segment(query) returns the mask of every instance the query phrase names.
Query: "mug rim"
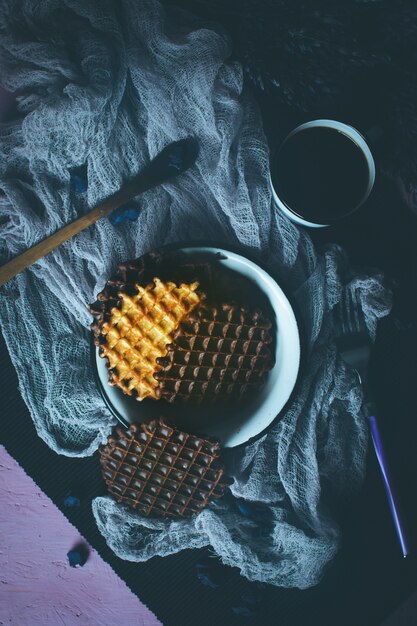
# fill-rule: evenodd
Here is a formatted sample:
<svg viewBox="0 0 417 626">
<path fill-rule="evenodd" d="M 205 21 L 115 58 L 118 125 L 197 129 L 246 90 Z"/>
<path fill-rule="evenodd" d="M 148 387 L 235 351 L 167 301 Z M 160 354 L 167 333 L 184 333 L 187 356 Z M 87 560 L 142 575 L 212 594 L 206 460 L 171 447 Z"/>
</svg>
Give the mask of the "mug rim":
<svg viewBox="0 0 417 626">
<path fill-rule="evenodd" d="M 346 213 L 331 220 L 325 220 L 329 223 L 311 222 L 296 212 L 283 200 L 279 196 L 272 181 L 271 168 L 269 174 L 269 182 L 273 197 L 275 203 L 281 211 L 295 223 L 312 228 L 321 228 L 331 226 L 338 223 L 342 220 L 356 212 L 367 200 L 375 184 L 376 170 L 374 158 L 370 149 L 364 137 L 357 129 L 350 125 L 337 120 L 327 119 L 315 119 L 299 125 L 289 132 L 284 139 L 274 151 L 270 160 L 271 164 L 276 156 L 288 140 L 294 135 L 308 128 L 319 127 L 330 128 L 342 133 L 350 139 L 361 151 L 364 156 L 367 163 L 369 172 L 368 185 L 359 203 L 352 209 Z"/>
</svg>

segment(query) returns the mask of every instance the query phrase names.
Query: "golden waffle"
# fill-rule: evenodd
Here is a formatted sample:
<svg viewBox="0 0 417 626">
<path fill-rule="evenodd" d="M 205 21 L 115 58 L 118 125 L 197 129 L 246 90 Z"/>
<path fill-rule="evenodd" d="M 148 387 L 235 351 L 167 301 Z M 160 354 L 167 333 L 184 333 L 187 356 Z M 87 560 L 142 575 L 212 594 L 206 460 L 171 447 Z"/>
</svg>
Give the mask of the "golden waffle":
<svg viewBox="0 0 417 626">
<path fill-rule="evenodd" d="M 135 509 L 143 516 L 170 517 L 189 517 L 202 511 L 212 499 L 221 497 L 231 480 L 223 476 L 224 468 L 216 463 L 221 450 L 219 443 L 194 436 L 167 425 L 162 418 L 146 424 L 131 425 L 128 429 L 116 428 L 117 438 L 110 437 L 106 446 L 100 448 L 100 460 L 103 476 L 109 491 L 118 502 L 127 504 Z"/>
<path fill-rule="evenodd" d="M 136 291 L 135 284 L 148 285 L 156 275 L 164 282 L 171 281 L 177 284 L 181 282 L 189 284 L 197 281 L 204 287 L 203 292 L 211 283 L 211 263 L 191 263 L 187 257 L 175 251 L 162 254 L 158 252 L 149 252 L 138 259 L 129 261 L 119 264 L 114 275 L 107 281 L 103 290 L 99 293 L 95 302 L 89 305 L 89 310 L 95 319 L 91 327 L 97 342 L 100 334 L 100 327 L 105 321 L 109 321 L 112 308 L 120 305 L 122 294 L 133 295 Z"/>
<path fill-rule="evenodd" d="M 259 310 L 251 311 L 238 305 L 226 304 L 211 307 L 203 303 L 184 319 L 175 334 L 174 342 L 168 347 L 167 355 L 156 360 L 161 370 L 154 374 L 159 383 L 156 393 L 170 402 L 178 400 L 198 402 L 232 398 L 241 398 L 264 383 L 266 374 L 272 367 L 274 362 L 269 346 L 273 340 L 270 331 L 272 325 Z"/>
<path fill-rule="evenodd" d="M 135 284 L 135 294 L 119 293 L 120 300 L 118 305 L 112 308 L 109 321 L 103 322 L 100 328 L 100 356 L 107 358 L 109 371 L 109 382 L 120 387 L 129 395 L 136 394 L 139 400 L 149 397 L 156 398 L 155 390 L 158 384 L 153 374 L 159 369 L 157 358 L 165 356 L 167 351 L 166 346 L 172 342 L 174 332 L 182 321 L 202 300 L 202 296 L 197 292 L 198 282 L 177 285 L 172 282 L 163 282 L 156 277 L 153 282 L 143 287 L 139 284 Z"/>
</svg>

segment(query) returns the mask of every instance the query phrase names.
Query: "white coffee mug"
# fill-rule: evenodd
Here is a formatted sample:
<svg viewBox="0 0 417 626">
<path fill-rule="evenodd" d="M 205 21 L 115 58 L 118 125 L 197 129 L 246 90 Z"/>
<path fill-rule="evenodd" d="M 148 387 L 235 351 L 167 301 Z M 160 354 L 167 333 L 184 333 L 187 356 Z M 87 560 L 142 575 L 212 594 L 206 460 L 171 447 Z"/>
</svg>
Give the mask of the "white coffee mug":
<svg viewBox="0 0 417 626">
<path fill-rule="evenodd" d="M 308 129 L 316 127 L 333 129 L 343 134 L 352 141 L 361 151 L 367 163 L 369 171 L 368 184 L 360 200 L 346 215 L 349 215 L 358 209 L 366 201 L 370 194 L 374 185 L 375 179 L 375 163 L 370 149 L 364 138 L 356 129 L 349 125 L 335 120 L 325 119 L 318 119 L 300 125 L 290 132 L 280 146 L 278 152 L 285 144 L 288 140 L 296 134 Z M 301 226 L 313 228 L 320 228 L 329 226 L 332 224 L 325 223 L 313 222 L 306 219 L 301 215 L 293 210 L 279 195 L 279 191 L 275 188 L 270 174 L 269 179 L 273 200 L 276 206 L 291 220 Z M 337 219 L 343 219 L 344 216 Z"/>
</svg>

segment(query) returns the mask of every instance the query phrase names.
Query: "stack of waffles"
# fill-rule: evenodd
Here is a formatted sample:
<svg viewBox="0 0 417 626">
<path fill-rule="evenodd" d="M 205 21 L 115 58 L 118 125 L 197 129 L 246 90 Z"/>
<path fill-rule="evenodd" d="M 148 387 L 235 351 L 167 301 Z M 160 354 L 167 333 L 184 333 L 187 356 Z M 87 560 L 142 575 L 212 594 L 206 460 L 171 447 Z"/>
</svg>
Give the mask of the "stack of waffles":
<svg viewBox="0 0 417 626">
<path fill-rule="evenodd" d="M 90 308 L 95 320 L 91 327 L 101 356 L 106 359 L 110 384 L 119 386 L 126 394 L 135 396 L 139 401 L 145 398 L 162 399 L 172 402 L 212 403 L 229 399 L 240 399 L 262 386 L 268 372 L 273 367 L 271 323 L 258 309 L 252 310 L 234 303 L 208 303 L 206 294 L 200 287 L 199 275 L 201 267 L 188 264 L 184 269 L 192 279 L 187 282 L 165 278 L 166 269 L 152 259 L 151 270 L 159 271 L 160 275 L 149 278 L 149 265 L 140 260 L 121 265 L 116 276 L 110 279 L 96 301 Z M 180 265 L 175 273 L 181 273 Z"/>
</svg>

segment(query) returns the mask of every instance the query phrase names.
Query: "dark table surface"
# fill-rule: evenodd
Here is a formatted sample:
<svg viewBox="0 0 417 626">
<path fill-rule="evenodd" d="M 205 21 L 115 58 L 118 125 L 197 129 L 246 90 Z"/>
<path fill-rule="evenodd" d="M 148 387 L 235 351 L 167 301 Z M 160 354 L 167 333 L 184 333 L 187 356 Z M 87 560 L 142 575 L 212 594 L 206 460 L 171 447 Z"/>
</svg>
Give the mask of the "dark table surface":
<svg viewBox="0 0 417 626">
<path fill-rule="evenodd" d="M 144 564 L 125 563 L 110 551 L 97 529 L 91 511 L 91 498 L 105 492 L 100 473 L 97 455 L 86 459 L 71 459 L 55 454 L 37 436 L 30 416 L 18 390 L 18 382 L 3 341 L 1 345 L 1 374 L 0 403 L 2 411 L 0 440 L 14 457 L 136 594 L 167 625 L 195 625 L 197 614 L 200 625 L 244 623 L 249 620 L 262 624 L 324 624 L 377 625 L 417 587 L 417 509 L 414 498 L 417 492 L 416 421 L 417 341 L 416 310 L 417 226 L 414 216 L 401 201 L 397 188 L 392 182 L 380 178 L 373 195 L 363 210 L 339 227 L 312 233 L 318 247 L 332 241 L 339 243 L 347 249 L 354 264 L 382 269 L 394 286 L 394 308 L 390 317 L 381 322 L 373 357 L 372 372 L 376 385 L 378 408 L 387 451 L 407 525 L 411 554 L 403 560 L 395 534 L 375 457 L 370 450 L 365 483 L 357 498 L 338 514 L 343 531 L 342 549 L 317 587 L 306 591 L 277 589 L 271 586 L 260 586 L 244 580 L 236 569 L 225 567 L 206 550 L 186 551 L 164 559 L 156 558 Z M 209 565 L 212 577 L 220 586 L 215 589 L 202 585 L 197 576 L 199 563 Z M 256 598 L 256 612 L 252 618 L 234 615 L 233 607 L 251 604 L 251 596 Z M 80 509 L 64 509 L 63 499 L 70 490 L 81 495 L 82 503 Z"/>
<path fill-rule="evenodd" d="M 396 537 L 375 456 L 369 450 L 366 478 L 360 493 L 337 514 L 343 533 L 342 548 L 317 587 L 307 590 L 289 590 L 251 583 L 239 575 L 238 569 L 223 566 L 207 549 L 187 551 L 163 559 L 158 557 L 142 564 L 123 561 L 113 554 L 98 531 L 91 510 L 91 498 L 105 493 L 97 453 L 88 459 L 71 459 L 53 453 L 37 435 L 32 421 L 18 390 L 18 381 L 2 338 L 0 344 L 0 403 L 1 409 L 0 440 L 12 455 L 134 592 L 166 626 L 255 624 L 289 626 L 301 624 L 365 626 L 378 625 L 417 588 L 417 508 L 417 457 L 415 453 L 417 393 L 417 219 L 400 195 L 398 183 L 378 174 L 374 191 L 364 207 L 340 226 L 310 233 L 318 247 L 337 242 L 349 252 L 353 265 L 382 269 L 394 291 L 394 306 L 391 315 L 380 323 L 371 368 L 382 431 L 408 532 L 410 557 L 403 559 Z M 311 113 L 302 115 L 287 107 L 274 95 L 254 90 L 253 94 L 260 107 L 267 137 L 272 147 L 294 126 L 312 117 Z M 352 98 L 315 112 L 314 117 L 329 117 L 353 124 L 362 132 L 373 122 L 366 107 L 359 107 L 353 94 Z M 216 588 L 203 585 L 197 576 L 199 563 L 208 566 Z M 67 510 L 62 501 L 70 490 L 81 496 L 81 507 Z M 253 617 L 236 614 L 236 607 L 254 607 Z M 376 147 L 375 154 L 378 168 L 378 151 Z"/>
</svg>

